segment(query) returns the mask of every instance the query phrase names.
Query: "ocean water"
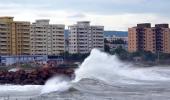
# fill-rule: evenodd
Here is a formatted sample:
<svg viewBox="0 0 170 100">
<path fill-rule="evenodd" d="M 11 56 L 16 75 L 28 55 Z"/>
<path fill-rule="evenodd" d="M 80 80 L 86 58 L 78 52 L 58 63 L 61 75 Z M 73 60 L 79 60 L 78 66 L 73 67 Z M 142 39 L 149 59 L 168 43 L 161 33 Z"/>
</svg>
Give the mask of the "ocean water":
<svg viewBox="0 0 170 100">
<path fill-rule="evenodd" d="M 0 100 L 170 100 L 170 66 L 164 67 L 160 66 L 146 67 L 139 67 L 130 63 L 120 61 L 115 55 L 110 55 L 100 51 L 96 49 L 93 49 L 89 57 L 86 58 L 84 62 L 80 66 L 80 68 L 75 71 L 75 76 L 76 74 L 75 80 L 70 81 L 67 77 L 63 76 L 58 76 L 54 77 L 47 81 L 45 85 L 27 85 L 23 86 L 11 85 L 0 85 Z"/>
</svg>

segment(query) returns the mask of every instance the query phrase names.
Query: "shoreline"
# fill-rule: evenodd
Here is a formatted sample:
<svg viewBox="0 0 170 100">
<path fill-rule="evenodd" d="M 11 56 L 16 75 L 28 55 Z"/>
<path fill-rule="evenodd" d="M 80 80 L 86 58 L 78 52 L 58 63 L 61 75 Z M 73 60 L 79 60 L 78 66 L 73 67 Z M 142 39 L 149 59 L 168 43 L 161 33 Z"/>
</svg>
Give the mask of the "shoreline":
<svg viewBox="0 0 170 100">
<path fill-rule="evenodd" d="M 68 67 L 64 68 L 54 67 L 46 67 L 48 68 L 44 68 L 29 70 L 30 71 L 24 70 L 19 70 L 14 72 L 10 71 L 0 71 L 0 85 L 8 84 L 13 85 L 44 85 L 47 80 L 54 76 L 59 75 L 63 75 L 71 79 L 75 78 L 74 77 L 74 72 L 75 68 Z"/>
</svg>

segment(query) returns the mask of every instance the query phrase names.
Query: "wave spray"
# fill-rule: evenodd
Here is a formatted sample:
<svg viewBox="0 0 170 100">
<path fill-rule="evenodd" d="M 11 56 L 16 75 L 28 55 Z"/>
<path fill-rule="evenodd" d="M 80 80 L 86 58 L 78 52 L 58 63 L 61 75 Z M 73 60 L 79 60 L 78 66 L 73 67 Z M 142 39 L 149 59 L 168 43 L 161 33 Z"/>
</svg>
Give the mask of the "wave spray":
<svg viewBox="0 0 170 100">
<path fill-rule="evenodd" d="M 58 91 L 59 92 L 63 91 L 68 90 L 72 83 L 76 83 L 82 80 L 83 79 L 95 79 L 103 81 L 110 84 L 120 83 L 129 84 L 135 84 L 140 82 L 151 81 L 165 81 L 170 80 L 168 73 L 165 73 L 166 69 L 159 70 L 161 69 L 158 67 L 153 67 L 147 68 L 134 66 L 133 64 L 123 62 L 119 60 L 117 56 L 108 54 L 100 51 L 96 49 L 93 49 L 90 54 L 79 67 L 75 72 L 75 78 L 73 81 L 67 82 L 69 81 L 64 81 L 64 78 L 62 77 L 58 78 L 58 77 L 48 81 L 44 87 L 43 86 L 42 93 L 46 93 L 54 91 Z"/>
</svg>

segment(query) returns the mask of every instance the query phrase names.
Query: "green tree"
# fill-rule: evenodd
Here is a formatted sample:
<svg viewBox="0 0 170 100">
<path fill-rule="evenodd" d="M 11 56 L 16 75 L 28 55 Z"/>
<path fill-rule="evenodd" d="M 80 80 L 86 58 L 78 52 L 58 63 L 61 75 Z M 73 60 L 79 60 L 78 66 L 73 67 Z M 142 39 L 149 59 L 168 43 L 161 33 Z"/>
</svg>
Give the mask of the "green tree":
<svg viewBox="0 0 170 100">
<path fill-rule="evenodd" d="M 109 53 L 110 51 L 110 47 L 109 46 L 105 44 L 104 47 L 104 51 Z"/>
<path fill-rule="evenodd" d="M 106 39 L 104 39 L 104 43 L 108 43 L 110 42 Z"/>
<path fill-rule="evenodd" d="M 125 41 L 121 39 L 116 39 L 118 40 L 113 40 L 112 43 L 115 44 L 126 44 L 126 42 Z"/>
<path fill-rule="evenodd" d="M 129 54 L 126 50 L 121 47 L 123 46 L 119 46 L 119 47 L 115 49 L 115 50 L 110 53 L 112 54 L 116 54 L 120 59 L 124 60 L 128 59 L 129 55 Z"/>
</svg>

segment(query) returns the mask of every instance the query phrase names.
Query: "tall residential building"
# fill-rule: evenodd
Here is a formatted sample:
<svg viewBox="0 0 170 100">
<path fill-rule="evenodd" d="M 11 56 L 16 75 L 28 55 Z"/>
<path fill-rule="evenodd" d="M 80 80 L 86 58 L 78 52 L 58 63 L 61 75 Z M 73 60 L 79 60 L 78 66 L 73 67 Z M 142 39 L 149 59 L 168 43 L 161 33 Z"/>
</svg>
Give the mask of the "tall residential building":
<svg viewBox="0 0 170 100">
<path fill-rule="evenodd" d="M 70 26 L 69 27 L 69 53 L 75 54 L 76 53 L 89 53 L 93 48 L 97 48 L 101 50 L 104 50 L 104 26 L 90 26 L 90 22 L 88 21 L 79 21 L 81 22 L 77 22 L 77 24 Z"/>
<path fill-rule="evenodd" d="M 36 22 L 31 24 L 31 54 L 34 55 L 57 55 L 64 52 L 65 51 L 65 47 L 64 34 L 65 25 L 55 24 L 49 24 L 49 20 L 36 20 Z"/>
<path fill-rule="evenodd" d="M 13 17 L 0 17 L 0 55 L 23 55 L 27 54 L 26 55 L 30 54 L 30 22 L 20 21 L 13 21 Z"/>
<path fill-rule="evenodd" d="M 170 53 L 170 29 L 168 24 L 156 24 L 154 29 L 156 36 L 155 34 L 156 40 L 156 47 L 157 51 L 165 53 Z"/>
<path fill-rule="evenodd" d="M 146 23 L 142 24 L 138 24 L 137 27 L 129 28 L 128 31 L 128 51 L 131 52 L 140 51 L 138 50 L 146 51 L 150 51 L 154 53 L 159 52 L 166 53 L 170 53 L 170 30 L 168 24 L 156 24 L 155 27 L 151 27 L 151 24 L 149 23 Z"/>
</svg>

